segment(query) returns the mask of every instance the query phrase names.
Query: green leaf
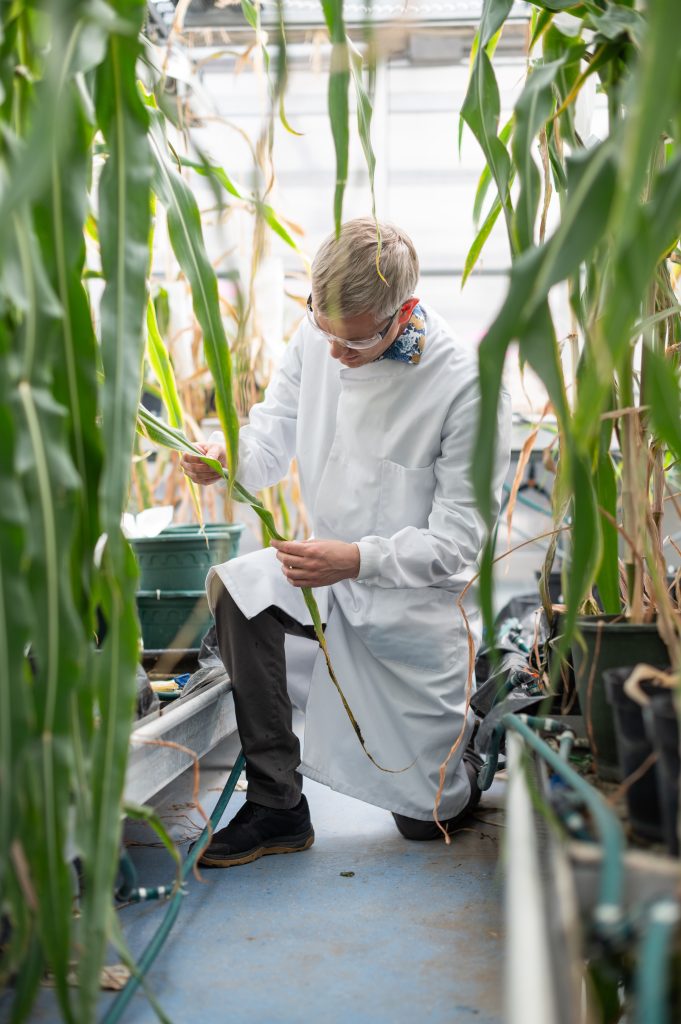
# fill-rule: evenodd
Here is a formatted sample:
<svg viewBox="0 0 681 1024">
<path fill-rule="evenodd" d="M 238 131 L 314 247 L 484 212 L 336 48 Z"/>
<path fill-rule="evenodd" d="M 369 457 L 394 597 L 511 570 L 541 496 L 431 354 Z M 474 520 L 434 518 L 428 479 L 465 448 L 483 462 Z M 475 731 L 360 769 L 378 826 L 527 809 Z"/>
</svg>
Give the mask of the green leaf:
<svg viewBox="0 0 681 1024">
<path fill-rule="evenodd" d="M 513 161 L 518 173 L 520 188 L 513 218 L 513 226 L 516 250 L 523 251 L 533 244 L 535 223 L 541 194 L 541 176 L 533 157 L 534 140 L 550 116 L 554 106 L 554 85 L 558 72 L 564 67 L 564 60 L 537 66 L 530 72 L 525 86 L 516 104 L 512 151 Z"/>
<path fill-rule="evenodd" d="M 261 215 L 270 228 L 292 249 L 299 252 L 299 247 L 291 235 L 282 223 L 271 206 L 265 203 L 257 202 L 256 207 L 257 212 Z"/>
<path fill-rule="evenodd" d="M 167 212 L 169 237 L 176 257 L 191 286 L 194 312 L 202 329 L 205 356 L 215 384 L 215 398 L 218 415 L 226 439 L 228 464 L 231 479 L 235 479 L 238 460 L 238 419 L 232 392 L 232 364 L 220 308 L 217 278 L 205 248 L 198 205 L 190 189 L 167 158 L 164 134 L 158 113 L 154 111 L 152 130 L 152 158 L 155 171 L 155 189 Z"/>
<path fill-rule="evenodd" d="M 560 426 L 565 427 L 569 412 L 561 358 L 548 300 L 547 298 L 525 319 L 522 330 L 518 337 L 521 361 L 529 364 L 541 380 L 550 398 Z"/>
<path fill-rule="evenodd" d="M 160 385 L 162 398 L 167 411 L 171 425 L 184 430 L 184 417 L 171 360 L 170 355 L 160 335 L 157 323 L 154 302 L 149 298 L 147 305 L 147 353 L 151 367 Z"/>
<path fill-rule="evenodd" d="M 185 414 L 178 391 L 171 357 L 160 335 L 156 318 L 156 307 L 150 297 L 147 307 L 147 353 L 151 367 L 160 385 L 160 394 L 168 415 L 171 425 L 177 428 L 184 429 Z M 203 516 L 201 504 L 196 485 L 186 476 L 186 480 L 198 522 L 203 524 Z"/>
<path fill-rule="evenodd" d="M 118 0 L 115 11 L 126 27 L 110 36 L 106 59 L 97 72 L 96 105 L 97 123 L 109 150 L 99 184 L 98 203 L 102 266 L 106 282 L 101 304 L 101 340 L 104 381 L 102 392 L 102 430 L 107 442 L 100 492 L 101 522 L 108 536 L 101 563 L 99 597 L 108 632 L 96 663 L 95 690 L 102 719 L 92 745 L 92 805 L 94 813 L 84 853 L 85 887 L 80 925 L 82 954 L 79 969 L 79 993 L 82 1020 L 92 1019 L 98 994 L 100 966 L 104 958 L 112 890 L 117 864 L 122 795 L 129 737 L 135 701 L 139 630 L 135 605 L 137 570 L 133 555 L 120 530 L 120 518 L 126 505 L 144 348 L 143 327 L 147 298 L 146 280 L 149 258 L 151 164 L 148 139 L 149 116 L 138 91 L 136 65 L 142 51 L 139 35 L 147 6 L 141 0 Z"/>
<path fill-rule="evenodd" d="M 574 631 L 580 605 L 592 584 L 601 560 L 602 546 L 601 524 L 590 459 L 577 452 L 568 439 L 568 449 L 565 454 L 569 459 L 569 470 L 571 490 L 573 498 L 573 514 L 571 530 L 571 545 L 570 570 L 567 574 L 566 601 L 563 635 L 559 651 L 560 655 L 566 650 Z"/>
<path fill-rule="evenodd" d="M 281 124 L 288 133 L 299 137 L 304 134 L 293 129 L 288 121 L 285 110 L 285 96 L 288 78 L 287 44 L 285 28 L 285 10 L 283 0 L 276 0 L 277 18 L 277 53 L 276 74 L 272 89 L 274 105 L 278 105 L 278 111 Z"/>
<path fill-rule="evenodd" d="M 248 23 L 255 31 L 259 31 L 260 26 L 259 23 L 259 11 L 257 6 L 250 0 L 241 0 L 241 8 Z"/>
<path fill-rule="evenodd" d="M 572 14 L 576 17 L 581 17 L 588 12 L 591 6 L 588 1 L 580 3 L 579 0 L 530 0 L 534 5 L 544 10 L 555 13 L 568 12 Z M 597 6 L 595 10 L 601 10 Z"/>
<path fill-rule="evenodd" d="M 371 139 L 371 124 L 373 109 L 368 93 L 364 86 L 362 75 L 363 71 L 363 63 L 362 56 L 347 36 L 347 44 L 349 49 L 351 73 L 355 90 L 357 111 L 358 130 L 368 170 L 372 202 L 372 213 L 376 219 L 375 189 L 374 185 L 376 161 Z"/>
<path fill-rule="evenodd" d="M 36 101 L 33 105 L 32 116 L 23 137 L 19 139 L 8 122 L 3 124 L 3 144 L 10 144 L 13 151 L 9 174 L 0 195 L 0 235 L 11 223 L 11 217 L 24 203 L 32 201 L 42 194 L 49 180 L 50 164 L 44 159 L 46 140 L 54 141 L 62 152 L 69 147 L 71 127 L 67 110 L 60 104 L 63 82 L 71 70 L 85 22 L 82 17 L 84 4 L 70 3 L 66 0 L 54 0 L 49 29 L 51 33 L 49 55 L 36 91 Z M 12 52 L 9 59 L 15 66 L 19 58 Z M 14 81 L 21 81 L 23 77 L 17 75 Z M 22 64 L 25 68 L 25 55 L 24 51 Z M 16 145 L 11 145 L 13 138 Z"/>
<path fill-rule="evenodd" d="M 681 459 L 681 385 L 678 368 L 670 359 L 666 359 L 652 348 L 646 350 L 646 376 L 645 380 L 646 390 L 645 400 L 650 408 L 650 416 L 656 432 L 673 453 L 676 459 Z"/>
<path fill-rule="evenodd" d="M 479 48 L 478 53 L 488 48 L 491 42 L 495 48 L 497 41 L 493 39 L 499 32 L 511 11 L 515 0 L 484 0 L 479 29 Z"/>
<path fill-rule="evenodd" d="M 509 189 L 511 170 L 511 160 L 505 146 L 497 135 L 497 131 L 500 106 L 499 93 L 495 75 L 489 57 L 482 46 L 477 54 L 468 89 L 461 111 L 461 116 L 472 131 L 480 145 L 496 185 L 502 206 L 508 219 L 512 208 L 510 204 Z"/>
<path fill-rule="evenodd" d="M 478 261 L 481 252 L 497 220 L 502 208 L 500 198 L 497 196 L 473 242 L 466 256 L 462 278 L 461 287 L 463 287 Z"/>
<path fill-rule="evenodd" d="M 208 162 L 198 162 L 181 155 L 180 160 L 181 165 L 191 168 L 199 174 L 206 177 L 210 176 L 214 177 L 227 192 L 236 198 L 245 201 L 253 201 L 252 198 L 244 194 L 243 188 L 237 185 L 221 166 L 211 164 Z"/>
<path fill-rule="evenodd" d="M 25 514 L 18 518 L 15 514 L 21 510 L 21 496 L 14 477 L 6 473 L 7 465 L 0 466 L 0 477 L 9 503 L 10 515 L 3 506 L 0 518 L 4 545 L 0 549 L 0 700 L 3 711 L 0 721 L 0 888 L 4 887 L 4 877 L 9 867 L 9 851 L 18 812 L 16 805 L 18 780 L 13 786 L 16 765 L 20 762 L 25 737 L 24 716 L 24 647 L 28 640 L 30 619 L 28 594 L 21 573 L 25 540 L 22 527 L 25 523 Z M 9 456 L 13 454 L 8 433 L 4 433 L 5 443 L 3 448 Z M 0 423 L 9 430 L 11 424 L 5 419 L 4 410 L 0 409 Z M 13 686 L 12 680 L 19 680 L 21 684 Z"/>
<path fill-rule="evenodd" d="M 615 225 L 616 237 L 611 243 L 614 251 L 610 263 L 610 279 L 605 308 L 589 341 L 595 358 L 581 385 L 575 416 L 575 431 L 585 444 L 594 434 L 593 410 L 602 408 L 610 385 L 609 374 L 627 358 L 634 325 L 639 319 L 642 300 L 653 280 L 660 260 L 672 246 L 681 231 L 681 153 L 658 174 L 650 201 L 638 206 L 633 213 L 636 245 L 625 242 L 630 236 L 631 225 Z"/>
<path fill-rule="evenodd" d="M 377 234 L 376 269 L 378 275 L 383 282 L 387 284 L 380 268 L 381 242 L 380 228 L 376 213 L 375 178 L 376 160 L 371 139 L 371 123 L 373 112 L 371 101 L 363 82 L 363 63 L 361 54 L 355 49 L 348 35 L 347 40 L 350 56 L 350 64 L 356 99 L 358 130 L 367 166 L 368 171 L 372 205 L 372 213 L 375 221 Z"/>
<path fill-rule="evenodd" d="M 604 142 L 586 151 L 574 154 L 567 162 L 567 189 L 569 198 L 564 207 L 561 220 L 555 232 L 540 250 L 542 257 L 533 289 L 533 302 L 543 302 L 553 285 L 570 277 L 602 238 L 611 211 L 616 175 L 615 154 L 618 137 L 612 136 Z"/>
<path fill-rule="evenodd" d="M 530 53 L 537 42 L 552 22 L 553 14 L 551 11 L 544 10 L 535 12 L 536 15 L 529 46 Z"/>
<path fill-rule="evenodd" d="M 614 467 L 608 446 L 600 448 L 596 469 L 595 480 L 596 496 L 599 507 L 608 513 L 610 517 L 601 515 L 601 529 L 603 545 L 601 559 L 596 578 L 602 605 L 607 614 L 621 614 L 618 555 L 618 532 L 614 524 L 617 520 L 617 481 Z M 609 443 L 611 430 L 606 434 Z"/>
<path fill-rule="evenodd" d="M 76 533 L 78 540 L 74 553 L 74 590 L 85 624 L 91 614 L 92 554 L 100 533 L 98 491 L 102 460 L 101 439 L 97 422 L 98 402 L 96 373 L 99 355 L 88 297 L 82 282 L 85 266 L 84 226 L 88 216 L 87 192 L 91 173 L 91 151 L 94 129 L 87 117 L 81 93 L 70 81 L 63 91 L 61 105 L 68 113 L 72 134 L 71 144 L 67 152 L 60 153 L 58 146 L 53 144 L 51 158 L 51 185 L 45 200 L 36 207 L 36 220 L 44 263 L 60 307 L 60 318 L 53 323 L 44 342 L 54 354 L 54 393 L 58 402 L 68 409 L 71 454 L 82 483 L 80 512 Z"/>
<path fill-rule="evenodd" d="M 344 193 L 347 182 L 349 151 L 349 107 L 348 94 L 350 78 L 350 65 L 343 13 L 343 0 L 321 0 L 324 15 L 332 45 L 328 89 L 328 109 L 336 157 L 336 180 L 334 198 L 334 220 L 336 235 L 340 234 Z"/>
<path fill-rule="evenodd" d="M 27 779 L 21 778 L 23 761 L 29 740 L 28 723 L 35 717 L 31 710 L 31 689 L 27 675 L 24 649 L 30 638 L 33 620 L 30 595 L 26 576 L 29 512 L 15 468 L 15 449 L 19 424 L 16 419 L 13 398 L 16 382 L 10 372 L 8 354 L 9 340 L 3 324 L 0 328 L 0 437 L 0 482 L 3 498 L 0 508 L 0 843 L 0 897 L 6 908 L 15 902 L 7 895 L 12 887 L 12 872 L 10 866 L 10 845 L 20 834 L 24 816 L 21 805 L 25 802 L 24 788 Z M 9 950 L 6 954 L 7 968 L 17 967 Z M 13 925 L 21 933 L 17 916 L 13 915 Z M 20 900 L 25 906 L 25 897 L 19 895 Z"/>
<path fill-rule="evenodd" d="M 622 152 L 622 169 L 618 181 L 618 192 L 613 214 L 613 220 L 622 239 L 621 248 L 632 243 L 636 244 L 635 212 L 646 182 L 650 157 L 671 116 L 677 111 L 681 89 L 681 33 L 679 29 L 679 6 L 677 0 L 649 0 L 647 7 L 647 32 L 635 83 L 636 102 L 627 119 Z"/>
<path fill-rule="evenodd" d="M 123 807 L 123 811 L 126 817 L 135 820 L 144 822 L 153 830 L 175 862 L 177 874 L 176 882 L 179 887 L 181 879 L 182 858 L 176 844 L 173 840 L 163 822 L 157 813 L 152 807 L 126 802 Z"/>
<path fill-rule="evenodd" d="M 523 357 L 547 377 L 546 384 L 560 422 L 567 423 L 567 411 L 561 370 L 557 359 L 555 335 L 546 304 L 551 287 L 571 275 L 599 242 L 608 219 L 612 198 L 614 171 L 612 144 L 604 144 L 574 158 L 569 163 L 570 191 L 561 222 L 553 236 L 541 246 L 533 247 L 517 257 L 512 267 L 510 283 L 506 299 L 479 348 L 481 394 L 485 417 L 479 424 L 473 478 L 477 502 L 484 519 L 491 526 L 492 503 L 490 490 L 494 465 L 496 438 L 492 410 L 496 410 L 505 354 L 511 341 L 518 339 Z"/>
<path fill-rule="evenodd" d="M 32 528 L 29 536 L 28 582 L 32 597 L 32 614 L 44 627 L 32 636 L 32 650 L 36 669 L 32 692 L 35 705 L 35 755 L 26 763 L 24 784 L 29 804 L 23 841 L 36 892 L 38 925 L 44 952 L 53 970 L 61 1010 L 66 1020 L 73 1020 L 66 979 L 69 970 L 71 886 L 69 870 L 63 856 L 70 799 L 71 767 L 67 737 L 69 729 L 68 702 L 60 697 L 61 681 L 78 679 L 78 657 L 81 629 L 72 600 L 69 558 L 79 483 L 67 450 L 65 411 L 57 405 L 49 392 L 22 379 L 17 386 L 17 411 L 22 420 L 21 441 L 17 454 L 17 471 L 23 479 L 26 501 L 32 512 Z"/>
<path fill-rule="evenodd" d="M 24 314 L 21 328 L 24 370 L 26 379 L 43 378 L 43 368 L 36 365 L 39 341 L 38 325 L 41 313 L 52 319 L 59 315 L 61 311 L 44 268 L 32 219 L 26 207 L 15 212 L 11 218 L 14 231 L 14 241 L 18 257 L 11 272 L 6 268 L 2 281 L 2 290 L 11 304 Z"/>
<path fill-rule="evenodd" d="M 473 220 L 476 225 L 479 223 L 485 198 L 492 180 L 492 176 L 489 166 L 486 164 L 481 173 L 476 191 L 473 210 Z M 511 136 L 514 124 L 514 117 L 513 114 L 499 132 L 499 138 L 506 147 Z"/>
<path fill-rule="evenodd" d="M 144 315 L 147 301 L 146 272 L 149 258 L 150 196 L 151 168 L 147 135 L 149 119 L 131 76 L 139 46 L 123 36 L 113 36 L 110 42 L 108 61 L 100 68 L 97 95 L 97 121 L 109 144 L 110 152 L 101 175 L 99 221 L 103 273 L 107 281 L 101 304 L 102 356 L 105 379 L 102 401 L 103 428 L 108 444 L 109 457 L 105 459 L 101 491 L 104 529 L 117 531 L 127 499 L 129 464 L 134 434 L 135 413 L 141 384 Z M 139 0 L 131 0 L 125 6 L 133 12 L 144 7 Z"/>
<path fill-rule="evenodd" d="M 590 23 L 600 36 L 612 41 L 619 40 L 623 35 L 640 47 L 644 44 L 646 32 L 646 22 L 642 14 L 630 8 L 617 5 L 611 5 L 602 12 L 591 15 L 589 19 Z"/>
<path fill-rule="evenodd" d="M 200 163 L 185 157 L 180 157 L 181 166 L 186 166 L 207 177 L 211 177 L 217 182 L 230 194 L 240 200 L 251 204 L 258 214 L 260 214 L 272 230 L 288 245 L 295 250 L 299 252 L 298 245 L 284 226 L 274 210 L 270 205 L 261 201 L 255 196 L 246 194 L 244 189 L 236 184 L 226 172 L 223 167 L 206 162 Z"/>
</svg>

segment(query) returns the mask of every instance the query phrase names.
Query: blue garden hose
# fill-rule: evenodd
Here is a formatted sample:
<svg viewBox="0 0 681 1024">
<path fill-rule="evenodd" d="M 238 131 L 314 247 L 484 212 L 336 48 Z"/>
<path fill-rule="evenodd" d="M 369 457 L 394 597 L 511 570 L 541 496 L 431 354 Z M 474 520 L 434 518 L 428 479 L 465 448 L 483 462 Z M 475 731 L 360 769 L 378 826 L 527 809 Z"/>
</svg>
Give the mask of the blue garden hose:
<svg viewBox="0 0 681 1024">
<path fill-rule="evenodd" d="M 671 947 L 681 919 L 681 913 L 678 903 L 671 900 L 661 900 L 652 905 L 639 951 L 636 979 L 636 1024 L 670 1024 L 668 996 L 669 971 Z"/>
<path fill-rule="evenodd" d="M 115 1024 L 119 1021 L 146 973 L 153 963 L 166 940 L 179 913 L 181 902 L 186 890 L 182 884 L 178 887 L 156 887 L 174 891 L 162 922 L 144 952 L 137 965 L 134 973 L 114 1001 L 102 1020 L 102 1024 Z M 241 750 L 207 824 L 191 850 L 182 867 L 181 874 L 181 883 L 185 882 L 201 854 L 207 845 L 228 804 L 240 775 L 246 764 Z M 127 899 L 140 899 L 140 889 L 133 889 L 128 894 Z"/>
</svg>

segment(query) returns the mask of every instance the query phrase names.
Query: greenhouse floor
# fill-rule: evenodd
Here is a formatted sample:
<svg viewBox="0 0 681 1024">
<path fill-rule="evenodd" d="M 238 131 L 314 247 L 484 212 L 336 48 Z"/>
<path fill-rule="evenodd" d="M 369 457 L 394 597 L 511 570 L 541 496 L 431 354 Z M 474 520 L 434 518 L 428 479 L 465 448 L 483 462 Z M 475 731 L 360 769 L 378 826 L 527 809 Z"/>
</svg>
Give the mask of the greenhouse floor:
<svg viewBox="0 0 681 1024">
<path fill-rule="evenodd" d="M 502 1020 L 502 899 L 499 863 L 502 838 L 502 783 L 487 792 L 471 828 L 458 832 L 452 844 L 407 842 L 399 836 L 388 813 L 305 781 L 316 833 L 315 846 L 303 854 L 265 858 L 244 867 L 202 872 L 203 882 L 191 878 L 180 916 L 147 980 L 163 1010 L 175 1024 L 216 1021 L 244 1024 L 295 1024 L 315 1020 L 340 1024 L 428 1022 L 494 1024 Z M 173 877 L 172 861 L 164 850 L 143 844 L 155 842 L 147 827 L 134 824 L 126 833 L 141 885 L 163 884 Z M 184 775 L 158 796 L 157 808 L 179 841 L 194 832 L 185 816 L 191 809 L 191 779 Z M 119 916 L 132 952 L 138 956 L 149 941 L 164 912 L 157 902 L 123 907 Z M 223 769 L 204 769 L 201 774 L 203 805 L 209 812 L 227 775 Z M 138 992 L 122 1020 L 131 1024 L 149 1024 L 157 1018 L 145 995 Z M 30 1020 L 57 1022 L 52 994 L 44 988 Z M 244 792 L 235 793 L 224 820 L 228 820 L 244 800 Z M 102 1012 L 114 997 L 102 995 Z"/>
</svg>

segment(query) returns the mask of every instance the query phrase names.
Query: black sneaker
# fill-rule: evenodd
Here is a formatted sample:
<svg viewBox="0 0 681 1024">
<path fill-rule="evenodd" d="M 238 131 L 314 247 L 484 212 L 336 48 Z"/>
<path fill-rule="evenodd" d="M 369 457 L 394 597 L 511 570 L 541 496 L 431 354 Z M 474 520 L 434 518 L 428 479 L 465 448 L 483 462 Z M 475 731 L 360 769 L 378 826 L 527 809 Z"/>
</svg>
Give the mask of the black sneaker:
<svg viewBox="0 0 681 1024">
<path fill-rule="evenodd" d="M 273 809 L 247 800 L 228 826 L 214 833 L 210 843 L 199 859 L 199 864 L 204 867 L 228 867 L 246 864 L 268 855 L 281 854 L 303 851 L 311 847 L 314 841 L 314 834 L 307 801 L 303 794 L 298 805 L 291 809 Z"/>
</svg>

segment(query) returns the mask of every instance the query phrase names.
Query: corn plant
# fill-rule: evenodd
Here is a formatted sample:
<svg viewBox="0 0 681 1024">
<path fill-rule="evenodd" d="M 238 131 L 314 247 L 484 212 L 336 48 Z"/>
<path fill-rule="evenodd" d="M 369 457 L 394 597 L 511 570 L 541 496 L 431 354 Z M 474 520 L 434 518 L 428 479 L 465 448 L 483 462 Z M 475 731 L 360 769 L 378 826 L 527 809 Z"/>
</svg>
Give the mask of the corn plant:
<svg viewBox="0 0 681 1024">
<path fill-rule="evenodd" d="M 508 292 L 481 345 L 479 357 L 484 416 L 479 424 L 474 477 L 478 501 L 492 528 L 490 485 L 495 438 L 493 424 L 504 361 L 510 342 L 518 341 L 520 359 L 542 379 L 556 416 L 560 438 L 560 457 L 554 497 L 559 519 L 570 516 L 571 552 L 565 583 L 567 606 L 563 643 L 567 645 L 582 603 L 596 582 L 605 611 L 642 621 L 647 573 L 652 577 L 659 627 L 677 666 L 681 667 L 678 618 L 667 599 L 660 527 L 669 466 L 681 456 L 681 409 L 678 362 L 681 321 L 673 282 L 681 228 L 681 38 L 676 0 L 532 0 L 531 51 L 526 82 L 509 123 L 499 130 L 499 95 L 491 54 L 512 7 L 512 0 L 485 0 L 462 118 L 478 140 L 487 161 L 475 208 L 480 216 L 489 190 L 494 196 L 468 258 L 470 272 L 495 221 L 503 214 L 513 257 Z M 563 281 L 568 286 L 576 333 L 581 341 L 570 397 L 549 300 L 550 289 Z M 582 89 L 592 78 L 607 101 L 607 134 L 597 141 L 580 137 L 575 113 Z M 488 543 L 483 560 L 481 593 L 486 622 L 492 624 L 492 542 Z M 557 194 L 561 217 L 554 232 L 545 234 L 552 189 Z M 610 454 L 614 431 L 620 444 L 621 469 Z M 620 594 L 619 540 L 625 551 L 624 586 Z"/>
<path fill-rule="evenodd" d="M 0 390 L 3 491 L 8 497 L 0 514 L 0 716 L 3 732 L 0 756 L 0 900 L 9 935 L 2 959 L 3 977 L 15 977 L 14 1020 L 26 1019 L 45 968 L 51 969 L 63 1019 L 92 1021 L 113 909 L 111 895 L 117 863 L 123 781 L 134 700 L 138 641 L 135 561 L 119 527 L 126 501 L 143 349 L 151 185 L 149 114 L 138 91 L 136 71 L 145 6 L 141 0 L 56 0 L 48 5 L 16 0 L 2 5 L 1 73 L 2 248 L 0 280 Z M 85 271 L 84 227 L 89 208 L 96 142 L 102 165 L 96 189 L 104 289 L 101 305 L 101 338 L 96 340 L 83 276 Z M 82 863 L 83 885 L 77 927 L 71 911 L 76 883 L 71 863 L 77 855 Z M 92 640 L 96 608 L 101 608 L 109 629 L 96 657 Z M 70 991 L 66 982 L 72 960 L 78 960 L 78 990 Z"/>
<path fill-rule="evenodd" d="M 119 853 L 123 784 L 135 698 L 139 637 L 135 600 L 138 571 L 119 524 L 128 499 L 145 345 L 172 423 L 165 429 L 179 435 L 185 417 L 148 293 L 152 216 L 157 203 L 165 208 L 171 245 L 190 288 L 206 361 L 215 384 L 217 412 L 226 438 L 229 485 L 236 489 L 238 422 L 232 390 L 232 368 L 214 271 L 204 248 L 197 202 L 168 144 L 166 122 L 145 64 L 143 0 L 4 0 L 0 28 L 0 396 L 0 474 L 4 496 L 0 511 L 0 910 L 3 936 L 1 979 L 13 981 L 12 1020 L 27 1020 L 44 972 L 51 971 L 61 1016 L 65 1021 L 93 1021 L 107 942 L 113 939 L 126 959 L 111 900 Z M 104 281 L 96 333 L 87 282 L 94 274 Z M 280 234 L 286 231 L 264 198 L 256 200 L 263 222 Z M 101 268 L 87 266 L 85 234 L 98 243 Z M 280 536 L 266 507 L 246 493 L 271 535 Z M 96 613 L 104 616 L 108 630 L 99 652 L 94 647 Z M 306 597 L 324 649 L 322 628 L 311 594 Z M 284 119 L 281 77 L 272 91 Z M 361 731 L 332 675 L 361 743 Z M 68 987 L 75 961 L 78 987 Z M 366 133 L 371 109 L 363 106 Z"/>
</svg>

